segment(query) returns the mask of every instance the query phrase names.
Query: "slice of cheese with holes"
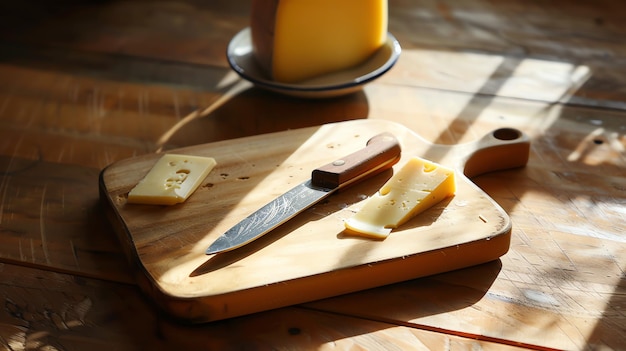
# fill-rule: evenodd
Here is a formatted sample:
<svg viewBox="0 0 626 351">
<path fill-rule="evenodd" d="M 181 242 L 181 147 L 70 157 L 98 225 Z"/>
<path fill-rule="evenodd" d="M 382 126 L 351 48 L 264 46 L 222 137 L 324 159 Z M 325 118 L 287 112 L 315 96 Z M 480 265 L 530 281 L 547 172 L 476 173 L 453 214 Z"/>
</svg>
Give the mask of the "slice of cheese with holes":
<svg viewBox="0 0 626 351">
<path fill-rule="evenodd" d="M 148 173 L 128 194 L 128 203 L 132 203 L 166 205 L 171 205 L 183 202 L 192 194 L 211 171 L 216 164 L 215 158 L 172 154 L 165 154 L 156 163 Z"/>
<path fill-rule="evenodd" d="M 348 233 L 380 239 L 386 238 L 392 230 L 404 223 L 412 217 L 424 211 L 447 197 L 454 195 L 456 188 L 454 173 L 452 169 L 418 157 L 413 157 L 396 173 L 386 182 L 378 192 L 368 199 L 360 210 L 351 218 L 344 223 Z"/>
</svg>

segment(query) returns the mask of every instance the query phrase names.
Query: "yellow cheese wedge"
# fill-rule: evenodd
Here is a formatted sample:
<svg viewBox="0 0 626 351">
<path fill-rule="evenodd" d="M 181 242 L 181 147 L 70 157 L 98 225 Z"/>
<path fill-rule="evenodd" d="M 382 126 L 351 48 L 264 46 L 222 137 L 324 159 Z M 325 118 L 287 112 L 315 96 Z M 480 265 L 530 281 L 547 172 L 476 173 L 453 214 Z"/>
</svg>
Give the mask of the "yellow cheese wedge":
<svg viewBox="0 0 626 351">
<path fill-rule="evenodd" d="M 436 163 L 417 157 L 413 157 L 396 173 L 388 180 L 376 194 L 366 200 L 362 208 L 351 218 L 345 222 L 346 229 L 351 233 L 374 238 L 383 239 L 389 235 L 392 229 L 396 228 L 414 216 L 439 202 L 445 198 L 453 195 L 456 190 L 454 171 Z"/>
<path fill-rule="evenodd" d="M 254 54 L 261 66 L 276 82 L 293 83 L 317 76 L 352 67 L 363 62 L 385 43 L 387 32 L 387 0 L 252 0 L 251 28 Z"/>
<path fill-rule="evenodd" d="M 166 205 L 171 205 L 183 202 L 193 193 L 214 167 L 217 163 L 213 158 L 196 156 L 170 154 L 166 154 L 160 158 L 148 173 L 128 194 L 128 203 L 132 203 Z"/>
</svg>

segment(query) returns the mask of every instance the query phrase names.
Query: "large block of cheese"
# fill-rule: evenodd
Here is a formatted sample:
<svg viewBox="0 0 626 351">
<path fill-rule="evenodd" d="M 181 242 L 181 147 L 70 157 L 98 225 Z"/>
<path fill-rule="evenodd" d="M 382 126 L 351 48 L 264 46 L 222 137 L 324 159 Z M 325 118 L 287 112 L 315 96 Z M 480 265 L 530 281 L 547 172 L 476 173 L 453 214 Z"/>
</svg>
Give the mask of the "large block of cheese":
<svg viewBox="0 0 626 351">
<path fill-rule="evenodd" d="M 445 198 L 454 194 L 456 189 L 454 171 L 439 164 L 417 157 L 413 157 L 396 173 L 385 183 L 377 193 L 368 199 L 360 210 L 351 218 L 345 222 L 346 229 L 355 234 L 382 239 L 389 235 L 392 229 L 396 228 L 417 214 L 424 211 Z"/>
<path fill-rule="evenodd" d="M 387 31 L 387 0 L 252 0 L 251 28 L 254 54 L 261 66 L 276 82 L 293 83 L 327 73 L 348 68 L 362 63 L 385 43 Z"/>
<path fill-rule="evenodd" d="M 165 154 L 160 158 L 146 175 L 128 194 L 128 203 L 154 204 L 161 205 L 171 205 L 185 201 L 198 187 L 214 167 L 216 163 L 215 159 L 208 157 L 172 154 Z"/>
</svg>

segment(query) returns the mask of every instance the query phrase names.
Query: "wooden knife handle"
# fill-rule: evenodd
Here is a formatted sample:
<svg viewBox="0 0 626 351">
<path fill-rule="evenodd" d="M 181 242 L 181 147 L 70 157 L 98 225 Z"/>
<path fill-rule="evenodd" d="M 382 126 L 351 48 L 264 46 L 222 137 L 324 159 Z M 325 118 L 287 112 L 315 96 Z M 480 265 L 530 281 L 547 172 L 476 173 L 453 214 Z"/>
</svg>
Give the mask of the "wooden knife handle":
<svg viewBox="0 0 626 351">
<path fill-rule="evenodd" d="M 313 170 L 311 180 L 313 186 L 330 189 L 342 188 L 390 168 L 399 161 L 401 153 L 401 148 L 399 142 L 396 137 L 389 133 L 382 133 L 373 137 L 367 142 L 366 147 L 343 158 L 334 161 L 326 165 Z"/>
</svg>

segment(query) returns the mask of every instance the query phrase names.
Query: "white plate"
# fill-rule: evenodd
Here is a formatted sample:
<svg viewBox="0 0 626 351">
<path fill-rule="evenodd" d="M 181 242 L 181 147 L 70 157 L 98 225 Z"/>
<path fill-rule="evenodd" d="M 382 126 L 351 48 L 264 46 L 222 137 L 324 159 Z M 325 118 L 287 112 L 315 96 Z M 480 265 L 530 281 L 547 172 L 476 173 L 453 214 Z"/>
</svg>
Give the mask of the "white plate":
<svg viewBox="0 0 626 351">
<path fill-rule="evenodd" d="M 401 52 L 400 44 L 392 34 L 388 33 L 386 42 L 372 57 L 362 64 L 353 68 L 321 76 L 294 84 L 289 84 L 277 82 L 270 79 L 257 63 L 253 54 L 250 28 L 245 28 L 232 38 L 227 49 L 227 58 L 231 68 L 243 78 L 261 88 L 292 96 L 310 98 L 322 98 L 333 97 L 348 94 L 360 90 L 363 85 L 379 77 L 390 69 L 396 62 Z"/>
</svg>

